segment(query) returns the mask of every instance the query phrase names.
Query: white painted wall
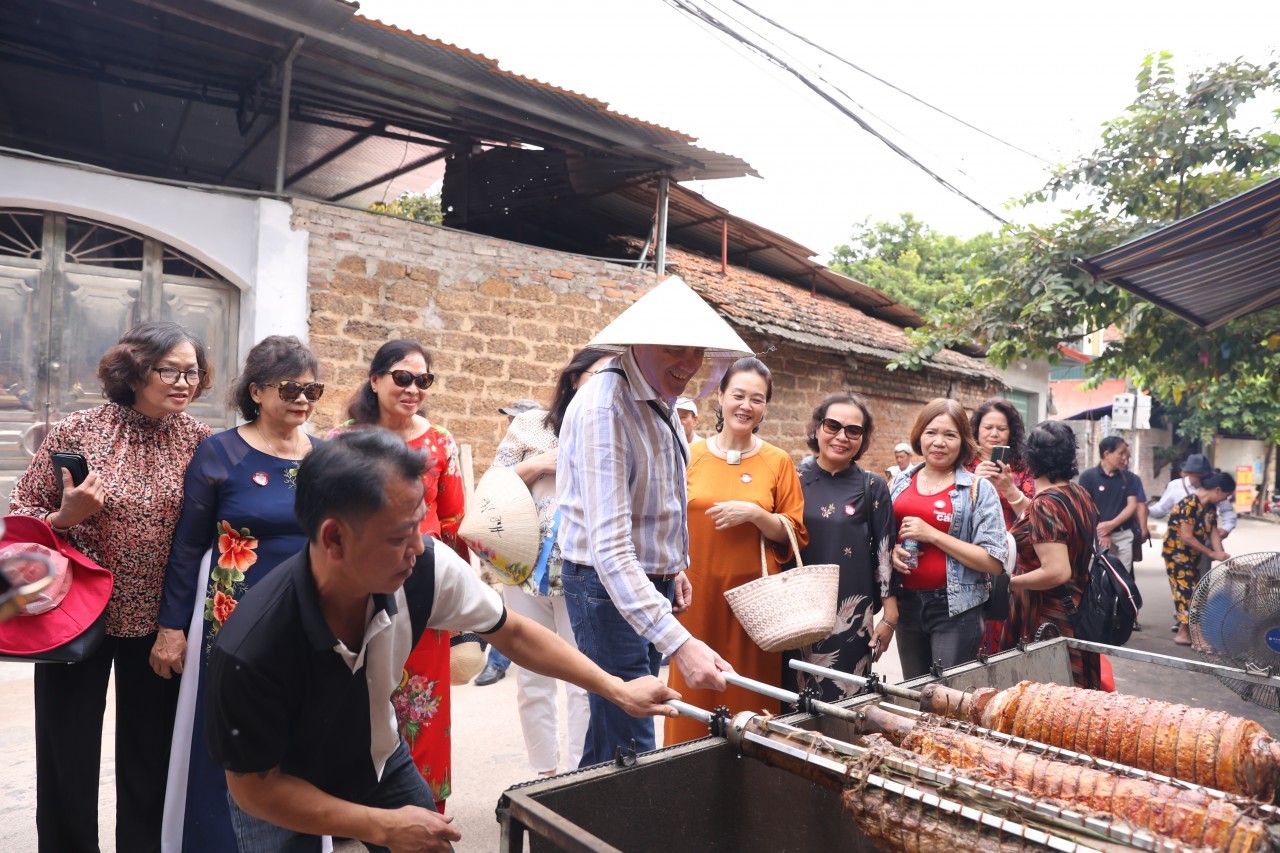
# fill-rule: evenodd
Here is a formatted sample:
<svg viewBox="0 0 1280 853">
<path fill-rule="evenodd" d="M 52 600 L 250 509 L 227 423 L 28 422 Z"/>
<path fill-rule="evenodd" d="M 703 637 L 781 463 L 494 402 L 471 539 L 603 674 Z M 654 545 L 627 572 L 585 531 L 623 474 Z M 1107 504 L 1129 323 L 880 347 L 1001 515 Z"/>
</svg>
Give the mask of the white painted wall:
<svg viewBox="0 0 1280 853">
<path fill-rule="evenodd" d="M 1008 386 L 1033 396 L 1034 411 L 1026 425 L 1028 429 L 1048 417 L 1047 408 L 1049 397 L 1049 373 L 1050 367 L 1047 361 L 1026 359 L 1014 362 L 1004 369 L 994 368 L 994 365 L 989 365 L 998 371 L 1002 379 Z"/>
<path fill-rule="evenodd" d="M 240 353 L 246 353 L 254 343 L 271 334 L 291 334 L 308 340 L 307 264 L 308 233 L 291 229 L 291 208 L 288 202 L 159 184 L 80 168 L 0 155 L 0 206 L 59 211 L 124 228 L 159 239 L 201 261 L 241 290 Z"/>
</svg>

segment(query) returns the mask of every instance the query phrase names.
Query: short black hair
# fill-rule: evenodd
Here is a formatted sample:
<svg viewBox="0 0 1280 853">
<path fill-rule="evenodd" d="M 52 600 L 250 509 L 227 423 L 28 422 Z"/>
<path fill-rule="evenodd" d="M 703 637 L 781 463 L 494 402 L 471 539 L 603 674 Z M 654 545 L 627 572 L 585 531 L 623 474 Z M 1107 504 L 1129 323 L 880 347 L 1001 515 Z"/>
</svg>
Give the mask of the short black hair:
<svg viewBox="0 0 1280 853">
<path fill-rule="evenodd" d="M 1116 451 L 1120 445 L 1128 443 L 1120 436 L 1116 435 L 1110 435 L 1103 438 L 1099 444 L 1099 456 Z"/>
<path fill-rule="evenodd" d="M 1024 445 L 1024 457 L 1030 472 L 1035 478 L 1044 477 L 1051 482 L 1069 481 L 1079 473 L 1077 458 L 1077 439 L 1071 428 L 1061 421 L 1045 420 L 1036 425 L 1026 437 Z"/>
<path fill-rule="evenodd" d="M 136 389 L 148 383 L 153 366 L 172 350 L 184 343 L 191 343 L 195 352 L 198 370 L 204 371 L 202 379 L 191 388 L 191 400 L 196 400 L 212 386 L 213 379 L 203 342 L 184 326 L 172 321 L 149 321 L 134 326 L 101 358 L 98 368 L 98 375 L 104 394 L 110 401 L 123 406 L 132 406 L 136 401 Z"/>
<path fill-rule="evenodd" d="M 1200 488 L 1207 490 L 1218 489 L 1227 494 L 1234 494 L 1236 487 L 1236 481 L 1228 473 L 1216 470 L 1201 479 Z"/>
<path fill-rule="evenodd" d="M 857 407 L 863 415 L 863 437 L 857 453 L 852 457 L 852 461 L 857 462 L 869 449 L 874 432 L 874 420 L 868 405 L 860 395 L 850 392 L 836 392 L 826 397 L 813 411 L 807 431 L 806 445 L 816 455 L 820 449 L 816 436 L 817 430 L 833 405 L 845 404 Z"/>
<path fill-rule="evenodd" d="M 391 366 L 412 354 L 417 353 L 423 357 L 428 372 L 432 371 L 432 355 L 420 342 L 409 339 L 393 339 L 383 344 L 376 353 L 371 363 L 367 379 L 348 403 L 347 412 L 348 418 L 354 421 L 356 425 L 372 425 L 380 423 L 381 413 L 377 396 L 372 387 L 371 379 L 390 370 Z"/>
<path fill-rule="evenodd" d="M 337 517 L 351 524 L 357 524 L 384 507 L 387 481 L 394 475 L 408 481 L 422 478 L 428 466 L 427 456 L 411 448 L 398 435 L 379 427 L 368 427 L 341 434 L 316 446 L 302 461 L 298 469 L 295 502 L 295 518 L 312 543 L 317 542 L 320 528 L 326 518 Z"/>
<path fill-rule="evenodd" d="M 1019 469 L 1025 464 L 1024 453 L 1024 425 L 1020 414 L 1014 405 L 1007 399 L 998 397 L 985 400 L 976 408 L 971 418 L 971 430 L 975 440 L 979 442 L 980 425 L 985 416 L 995 410 L 1006 418 L 1010 433 L 1008 441 L 1009 453 L 1006 463 L 1012 468 Z"/>
<path fill-rule="evenodd" d="M 252 348 L 246 358 L 243 370 L 228 393 L 228 404 L 238 411 L 245 421 L 253 421 L 258 417 L 259 409 L 250 392 L 250 385 L 257 384 L 260 388 L 267 384 L 297 377 L 309 372 L 319 380 L 319 364 L 315 354 L 295 336 L 272 335 L 265 338 Z"/>
</svg>

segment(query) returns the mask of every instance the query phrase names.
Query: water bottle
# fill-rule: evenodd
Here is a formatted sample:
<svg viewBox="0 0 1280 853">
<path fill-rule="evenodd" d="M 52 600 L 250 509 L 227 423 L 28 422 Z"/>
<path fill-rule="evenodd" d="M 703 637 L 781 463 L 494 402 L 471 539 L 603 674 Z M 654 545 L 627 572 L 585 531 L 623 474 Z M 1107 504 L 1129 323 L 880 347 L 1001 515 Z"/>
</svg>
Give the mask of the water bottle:
<svg viewBox="0 0 1280 853">
<path fill-rule="evenodd" d="M 907 552 L 907 556 L 903 560 L 904 564 L 910 569 L 914 570 L 918 567 L 919 549 L 919 544 L 917 540 L 907 538 L 902 541 L 902 547 Z"/>
</svg>

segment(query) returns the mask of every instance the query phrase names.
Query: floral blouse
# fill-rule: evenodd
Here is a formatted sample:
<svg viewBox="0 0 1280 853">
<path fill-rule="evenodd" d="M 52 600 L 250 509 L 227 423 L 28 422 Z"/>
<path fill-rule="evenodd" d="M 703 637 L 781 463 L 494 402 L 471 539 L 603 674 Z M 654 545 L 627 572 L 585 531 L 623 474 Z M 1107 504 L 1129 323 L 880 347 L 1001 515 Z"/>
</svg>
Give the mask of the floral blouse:
<svg viewBox="0 0 1280 853">
<path fill-rule="evenodd" d="M 114 574 L 114 585 L 107 609 L 107 634 L 119 637 L 139 637 L 155 632 L 169 551 L 184 499 L 184 473 L 198 446 L 211 434 L 210 428 L 183 412 L 156 419 L 150 418 L 126 406 L 110 403 L 71 414 L 52 426 L 32 463 L 16 484 L 11 500 L 11 513 L 42 518 L 60 507 L 60 488 L 49 455 L 50 451 L 83 453 L 91 471 L 97 471 L 104 484 L 103 509 L 71 528 L 66 538 L 71 545 Z"/>
</svg>

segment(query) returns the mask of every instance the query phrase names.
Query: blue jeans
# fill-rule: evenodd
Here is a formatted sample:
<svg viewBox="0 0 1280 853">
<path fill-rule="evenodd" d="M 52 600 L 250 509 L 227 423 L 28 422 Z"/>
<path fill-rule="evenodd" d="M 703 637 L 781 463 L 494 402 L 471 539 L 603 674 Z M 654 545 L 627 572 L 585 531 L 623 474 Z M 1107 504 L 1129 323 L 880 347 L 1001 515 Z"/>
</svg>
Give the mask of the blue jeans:
<svg viewBox="0 0 1280 853">
<path fill-rule="evenodd" d="M 493 666 L 500 671 L 505 672 L 510 666 L 512 661 L 494 646 L 491 645 L 486 662 L 488 666 Z"/>
<path fill-rule="evenodd" d="M 658 673 L 662 655 L 656 648 L 634 630 L 614 605 L 595 569 L 565 560 L 562 569 L 562 583 L 571 624 L 579 650 L 606 672 L 627 680 Z M 590 718 L 580 768 L 614 760 L 617 747 L 629 748 L 633 739 L 637 752 L 654 750 L 656 743 L 653 718 L 634 718 L 604 698 L 589 693 Z M 656 590 L 670 601 L 674 595 L 674 584 L 669 581 L 654 581 Z"/>
<path fill-rule="evenodd" d="M 435 812 L 434 798 L 424 779 L 414 765 L 403 738 L 387 762 L 378 786 L 361 804 L 378 808 L 395 809 L 412 804 Z M 322 837 L 285 829 L 253 816 L 242 810 L 228 793 L 231 818 L 240 853 L 320 853 Z M 376 853 L 390 853 L 388 848 L 364 842 L 367 849 Z"/>
<path fill-rule="evenodd" d="M 928 674 L 933 661 L 939 661 L 943 670 L 975 659 L 981 643 L 984 627 L 981 604 L 953 616 L 949 616 L 946 588 L 933 590 L 903 590 L 898 594 L 899 622 L 896 631 L 896 640 L 905 680 Z"/>
</svg>

